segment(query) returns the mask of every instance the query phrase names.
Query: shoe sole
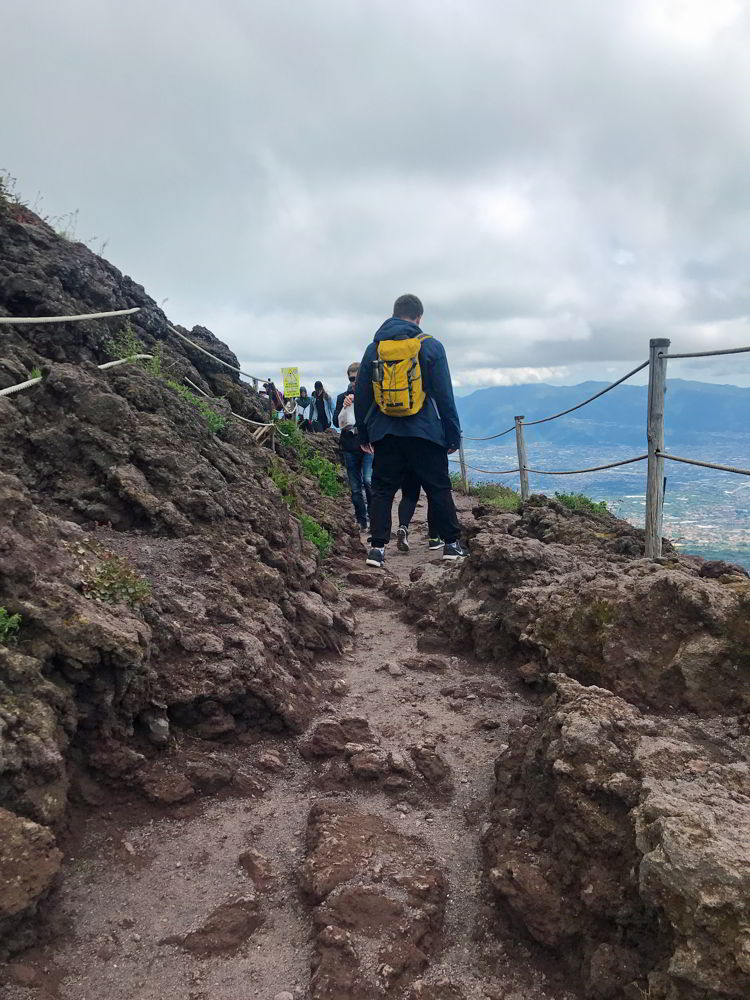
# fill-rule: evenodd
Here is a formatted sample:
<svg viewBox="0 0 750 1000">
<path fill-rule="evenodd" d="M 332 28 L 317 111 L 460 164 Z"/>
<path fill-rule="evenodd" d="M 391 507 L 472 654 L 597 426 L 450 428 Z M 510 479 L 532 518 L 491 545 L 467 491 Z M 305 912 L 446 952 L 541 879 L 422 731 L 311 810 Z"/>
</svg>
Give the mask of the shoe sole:
<svg viewBox="0 0 750 1000">
<path fill-rule="evenodd" d="M 444 545 L 440 545 L 432 546 L 428 546 L 428 550 L 431 551 L 438 551 L 442 549 Z"/>
<path fill-rule="evenodd" d="M 461 555 L 455 554 L 457 555 L 443 555 L 443 561 L 454 561 L 465 558 L 467 557 L 465 555 Z"/>
<path fill-rule="evenodd" d="M 397 538 L 397 549 L 404 553 L 409 553 L 409 545 L 408 540 L 399 536 Z"/>
<path fill-rule="evenodd" d="M 377 568 L 383 568 L 384 563 L 379 561 L 367 559 L 365 565 L 370 566 Z"/>
</svg>

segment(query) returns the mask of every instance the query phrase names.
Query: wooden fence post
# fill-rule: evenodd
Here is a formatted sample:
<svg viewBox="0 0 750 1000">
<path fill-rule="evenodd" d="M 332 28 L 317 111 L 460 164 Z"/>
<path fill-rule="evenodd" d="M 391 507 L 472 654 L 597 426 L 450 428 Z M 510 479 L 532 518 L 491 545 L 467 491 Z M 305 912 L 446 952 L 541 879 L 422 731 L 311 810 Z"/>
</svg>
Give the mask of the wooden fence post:
<svg viewBox="0 0 750 1000">
<path fill-rule="evenodd" d="M 465 458 L 463 439 L 463 433 L 461 433 L 459 449 L 459 455 L 462 486 L 464 495 L 469 495 L 469 485 L 468 476 Z"/>
<path fill-rule="evenodd" d="M 662 548 L 662 522 L 664 491 L 664 460 L 661 456 L 664 450 L 664 399 L 666 391 L 666 380 L 667 360 L 665 355 L 672 341 L 665 338 L 650 339 L 647 436 L 648 446 L 648 461 L 645 528 L 645 554 L 647 558 L 656 559 L 661 558 Z"/>
<path fill-rule="evenodd" d="M 529 483 L 525 442 L 523 430 L 523 424 L 524 416 L 515 416 L 515 425 L 518 461 L 520 473 L 520 478 L 521 496 L 523 501 L 527 500 L 529 496 Z"/>
</svg>

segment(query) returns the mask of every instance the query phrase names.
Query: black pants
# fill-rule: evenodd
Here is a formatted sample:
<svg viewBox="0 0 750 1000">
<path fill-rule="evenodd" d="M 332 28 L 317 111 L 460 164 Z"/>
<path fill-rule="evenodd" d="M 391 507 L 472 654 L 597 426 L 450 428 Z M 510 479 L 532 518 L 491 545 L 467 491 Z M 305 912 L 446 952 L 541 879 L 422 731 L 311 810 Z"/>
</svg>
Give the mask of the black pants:
<svg viewBox="0 0 750 1000">
<path fill-rule="evenodd" d="M 391 538 L 391 510 L 395 494 L 401 486 L 407 473 L 412 472 L 427 494 L 432 530 L 447 543 L 454 543 L 460 534 L 448 468 L 447 449 L 425 439 L 387 435 L 374 444 L 375 454 L 373 467 L 372 498 L 370 511 L 372 546 L 383 547 Z"/>
<path fill-rule="evenodd" d="M 406 475 L 401 486 L 401 498 L 398 509 L 398 524 L 408 528 L 412 519 L 421 494 L 420 483 L 414 473 L 409 471 Z M 432 511 L 428 502 L 427 522 L 428 526 L 428 538 L 434 538 L 439 536 L 433 532 Z"/>
</svg>

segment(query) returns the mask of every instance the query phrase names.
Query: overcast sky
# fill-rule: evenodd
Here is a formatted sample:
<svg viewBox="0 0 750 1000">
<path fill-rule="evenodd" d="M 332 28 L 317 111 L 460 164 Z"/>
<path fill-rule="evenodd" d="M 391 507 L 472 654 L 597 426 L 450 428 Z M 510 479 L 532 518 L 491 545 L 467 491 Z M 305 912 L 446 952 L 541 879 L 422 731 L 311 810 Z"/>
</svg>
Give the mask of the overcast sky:
<svg viewBox="0 0 750 1000">
<path fill-rule="evenodd" d="M 401 292 L 415 291 L 425 302 L 424 328 L 444 340 L 457 387 L 537 380 L 564 382 L 615 377 L 646 357 L 649 336 L 668 336 L 682 349 L 750 345 L 750 4 L 745 0 L 132 0 L 4 0 L 0 41 L 0 165 L 17 177 L 20 193 L 50 216 L 78 210 L 77 231 L 147 289 L 180 324 L 205 324 L 226 340 L 253 373 L 277 375 L 279 366 L 298 364 L 308 385 L 320 376 L 335 390 Z M 670 374 L 750 385 L 750 355 L 703 363 L 673 363 Z"/>
</svg>

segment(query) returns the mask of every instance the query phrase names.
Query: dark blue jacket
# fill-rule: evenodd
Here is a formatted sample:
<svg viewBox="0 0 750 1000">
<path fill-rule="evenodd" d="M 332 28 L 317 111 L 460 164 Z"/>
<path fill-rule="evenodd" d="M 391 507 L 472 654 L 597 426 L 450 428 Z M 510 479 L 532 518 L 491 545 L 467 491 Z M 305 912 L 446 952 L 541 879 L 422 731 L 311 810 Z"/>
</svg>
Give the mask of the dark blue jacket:
<svg viewBox="0 0 750 1000">
<path fill-rule="evenodd" d="M 423 438 L 453 450 L 460 446 L 460 425 L 454 399 L 450 374 L 444 347 L 437 339 L 429 338 L 423 341 L 420 353 L 420 367 L 427 399 L 421 411 L 413 416 L 403 417 L 385 416 L 374 403 L 372 384 L 372 363 L 377 357 L 377 344 L 380 340 L 413 338 L 422 333 L 418 324 L 392 316 L 377 330 L 373 342 L 366 349 L 356 383 L 354 406 L 357 418 L 358 435 L 361 443 L 375 442 L 390 434 L 399 436 Z"/>
</svg>

